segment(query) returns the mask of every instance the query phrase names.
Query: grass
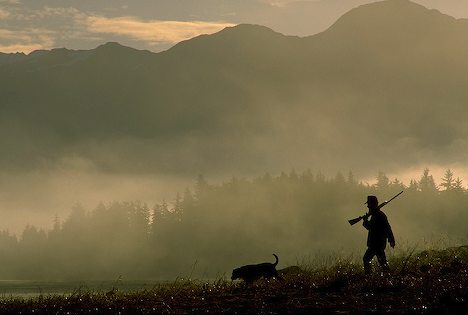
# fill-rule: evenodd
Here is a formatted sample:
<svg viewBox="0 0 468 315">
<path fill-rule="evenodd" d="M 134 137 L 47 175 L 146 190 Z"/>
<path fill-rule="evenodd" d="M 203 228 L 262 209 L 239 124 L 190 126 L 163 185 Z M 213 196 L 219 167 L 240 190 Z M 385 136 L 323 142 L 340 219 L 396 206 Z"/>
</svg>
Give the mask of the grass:
<svg viewBox="0 0 468 315">
<path fill-rule="evenodd" d="M 284 281 L 261 280 L 250 286 L 224 279 L 208 282 L 197 280 L 176 279 L 175 282 L 158 285 L 148 290 L 125 292 L 114 290 L 104 293 L 80 289 L 69 295 L 49 295 L 26 299 L 17 297 L 3 298 L 0 302 L 0 314 L 7 314 L 331 314 L 468 314 L 468 245 L 438 250 L 428 250 L 421 252 L 408 250 L 400 255 L 391 257 L 392 274 L 387 276 L 377 272 L 370 276 L 365 276 L 362 271 L 362 266 L 354 261 L 351 257 L 337 260 L 328 266 L 294 268 L 284 274 Z"/>
</svg>

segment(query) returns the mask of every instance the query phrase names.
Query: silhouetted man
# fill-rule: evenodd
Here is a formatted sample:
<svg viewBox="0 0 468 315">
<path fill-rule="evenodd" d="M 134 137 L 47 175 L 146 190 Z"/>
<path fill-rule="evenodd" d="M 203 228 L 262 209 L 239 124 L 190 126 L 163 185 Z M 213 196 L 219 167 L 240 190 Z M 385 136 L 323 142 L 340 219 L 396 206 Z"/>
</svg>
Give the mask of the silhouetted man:
<svg viewBox="0 0 468 315">
<path fill-rule="evenodd" d="M 367 206 L 369 210 L 370 220 L 368 216 L 364 217 L 363 225 L 368 231 L 368 235 L 367 244 L 368 248 L 363 258 L 365 273 L 370 275 L 371 271 L 371 262 L 374 256 L 377 256 L 380 265 L 384 271 L 388 272 L 389 268 L 385 253 L 386 244 L 388 240 L 392 249 L 395 245 L 395 239 L 390 225 L 386 216 L 379 208 L 378 200 L 376 196 L 367 196 Z"/>
</svg>

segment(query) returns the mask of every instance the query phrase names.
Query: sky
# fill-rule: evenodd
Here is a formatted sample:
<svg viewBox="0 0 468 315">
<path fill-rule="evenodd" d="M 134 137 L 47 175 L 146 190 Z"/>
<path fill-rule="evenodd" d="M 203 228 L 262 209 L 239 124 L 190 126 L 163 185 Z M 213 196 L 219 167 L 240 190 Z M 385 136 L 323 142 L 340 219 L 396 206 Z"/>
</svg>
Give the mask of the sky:
<svg viewBox="0 0 468 315">
<path fill-rule="evenodd" d="M 116 42 L 139 49 L 145 49 L 156 52 L 168 49 L 177 43 L 201 34 L 211 34 L 229 26 L 241 23 L 260 24 L 287 35 L 307 36 L 321 32 L 330 26 L 344 13 L 357 6 L 376 1 L 364 0 L 130 0 L 0 0 L 0 52 L 9 53 L 21 52 L 26 53 L 36 50 L 64 47 L 71 49 L 91 49 L 107 42 Z M 416 0 L 416 2 L 457 18 L 468 18 L 468 0 Z"/>
</svg>

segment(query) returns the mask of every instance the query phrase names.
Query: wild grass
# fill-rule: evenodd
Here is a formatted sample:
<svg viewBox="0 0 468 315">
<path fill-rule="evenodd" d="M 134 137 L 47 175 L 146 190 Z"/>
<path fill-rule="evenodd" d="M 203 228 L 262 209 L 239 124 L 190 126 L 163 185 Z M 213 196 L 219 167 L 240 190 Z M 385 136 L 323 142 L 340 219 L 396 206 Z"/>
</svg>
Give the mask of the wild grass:
<svg viewBox="0 0 468 315">
<path fill-rule="evenodd" d="M 5 314 L 331 314 L 466 314 L 468 309 L 468 246 L 446 248 L 442 250 L 430 249 L 418 252 L 415 248 L 409 248 L 396 255 L 391 256 L 389 260 L 392 270 L 392 274 L 382 274 L 376 265 L 374 274 L 367 276 L 363 274 L 362 266 L 354 256 L 343 257 L 335 256 L 320 265 L 305 264 L 285 270 L 282 274 L 283 280 L 260 280 L 250 286 L 221 277 L 213 281 L 205 281 L 179 278 L 171 282 L 155 285 L 153 288 L 131 292 L 124 292 L 115 288 L 107 292 L 98 292 L 80 288 L 68 295 L 44 295 L 34 298 L 7 297 L 0 300 L 0 313 Z"/>
</svg>

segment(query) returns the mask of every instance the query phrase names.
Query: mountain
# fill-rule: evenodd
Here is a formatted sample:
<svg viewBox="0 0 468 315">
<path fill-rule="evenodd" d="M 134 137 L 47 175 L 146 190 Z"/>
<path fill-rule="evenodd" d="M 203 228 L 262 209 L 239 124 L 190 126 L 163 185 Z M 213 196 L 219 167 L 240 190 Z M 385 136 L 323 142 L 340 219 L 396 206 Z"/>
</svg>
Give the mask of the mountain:
<svg viewBox="0 0 468 315">
<path fill-rule="evenodd" d="M 16 53 L 12 54 L 2 53 L 0 51 L 0 65 L 6 63 L 14 62 L 18 60 L 20 60 L 26 57 L 27 56 L 23 53 Z"/>
<path fill-rule="evenodd" d="M 309 37 L 286 36 L 260 25 L 243 25 L 227 28 L 213 35 L 203 35 L 180 43 L 160 54 L 137 50 L 110 42 L 91 50 L 56 49 L 23 55 L 0 54 L 0 83 L 2 95 L 0 106 L 0 129 L 5 136 L 0 141 L 4 153 L 0 158 L 1 168 L 16 170 L 47 168 L 70 159 L 84 160 L 100 169 L 113 172 L 151 172 L 171 174 L 238 174 L 279 170 L 283 168 L 350 169 L 361 171 L 415 166 L 421 163 L 463 163 L 468 129 L 465 123 L 468 79 L 468 21 L 455 19 L 406 0 L 389 0 L 360 6 L 345 14 L 325 32 Z"/>
</svg>

